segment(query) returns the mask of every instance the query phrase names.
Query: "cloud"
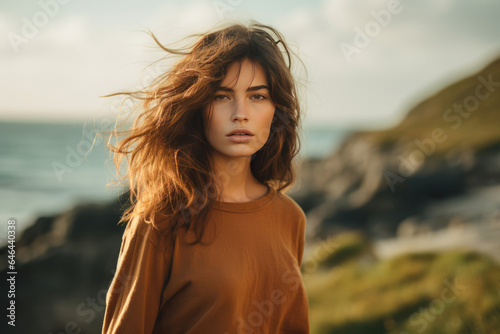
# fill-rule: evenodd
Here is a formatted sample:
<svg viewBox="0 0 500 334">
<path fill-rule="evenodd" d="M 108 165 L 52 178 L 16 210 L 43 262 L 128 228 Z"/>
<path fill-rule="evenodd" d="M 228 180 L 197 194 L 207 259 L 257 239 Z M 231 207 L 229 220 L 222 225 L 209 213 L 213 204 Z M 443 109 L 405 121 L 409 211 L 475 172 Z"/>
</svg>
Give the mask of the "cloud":
<svg viewBox="0 0 500 334">
<path fill-rule="evenodd" d="M 397 122 L 414 101 L 464 75 L 469 75 L 461 70 L 482 67 L 486 54 L 490 55 L 491 49 L 500 46 L 499 41 L 491 35 L 491 26 L 497 20 L 486 13 L 499 6 L 490 1 L 484 1 L 473 5 L 465 1 L 399 1 L 400 13 L 391 15 L 388 26 L 383 26 L 374 14 L 388 9 L 390 1 L 326 0 L 321 7 L 298 10 L 279 19 L 280 26 L 290 32 L 308 55 L 314 83 L 311 101 L 315 109 L 309 115 L 311 121 L 316 122 L 328 121 L 353 125 L 362 123 L 383 126 Z M 352 62 L 346 62 L 339 44 L 343 42 L 353 45 L 357 33 L 356 28 L 364 30 L 368 22 L 379 23 L 379 33 L 369 39 L 369 43 L 352 57 Z M 469 27 L 464 31 L 463 26 Z M 294 19 L 303 16 L 300 20 Z"/>
<path fill-rule="evenodd" d="M 144 23 L 144 25 L 164 36 L 169 42 L 181 39 L 189 34 L 199 33 L 209 28 L 218 21 L 217 9 L 214 5 L 215 1 L 196 1 L 184 3 L 168 2 L 164 5 L 156 10 L 154 15 Z M 225 12 L 221 9 L 221 13 L 227 13 L 227 9 Z"/>
<path fill-rule="evenodd" d="M 392 16 L 390 23 L 348 62 L 339 46 L 343 42 L 353 44 L 357 28 L 364 29 L 366 23 L 375 20 L 373 13 L 386 9 L 390 0 L 325 0 L 318 4 L 305 3 L 277 12 L 268 22 L 282 32 L 307 65 L 309 73 L 307 96 L 309 122 L 334 122 L 340 124 L 387 124 L 400 118 L 417 95 L 423 97 L 426 92 L 445 84 L 463 68 L 481 67 L 487 55 L 500 46 L 496 13 L 500 12 L 500 3 L 484 0 L 471 3 L 465 0 L 449 1 L 420 1 L 400 0 L 402 12 Z M 156 45 L 152 39 L 140 30 L 149 29 L 166 45 L 176 42 L 190 34 L 202 32 L 212 27 L 223 16 L 236 19 L 259 19 L 270 16 L 269 10 L 258 12 L 255 3 L 221 1 L 230 7 L 217 7 L 218 1 L 195 1 L 191 2 L 169 1 L 156 8 L 152 5 L 149 13 L 141 12 L 140 19 L 132 20 L 136 16 L 125 11 L 106 14 L 114 16 L 113 22 L 105 19 L 106 13 L 99 12 L 100 20 L 82 11 L 62 11 L 16 54 L 6 42 L 0 45 L 5 78 L 0 84 L 5 97 L 2 103 L 2 113 L 33 111 L 42 117 L 50 112 L 65 117 L 85 117 L 91 112 L 100 113 L 108 106 L 99 96 L 124 89 L 136 87 L 141 80 L 139 71 L 163 55 L 147 47 Z M 21 23 L 20 16 L 8 12 L 0 13 L 0 32 L 19 31 Z M 114 6 L 97 8 L 109 11 Z"/>
</svg>

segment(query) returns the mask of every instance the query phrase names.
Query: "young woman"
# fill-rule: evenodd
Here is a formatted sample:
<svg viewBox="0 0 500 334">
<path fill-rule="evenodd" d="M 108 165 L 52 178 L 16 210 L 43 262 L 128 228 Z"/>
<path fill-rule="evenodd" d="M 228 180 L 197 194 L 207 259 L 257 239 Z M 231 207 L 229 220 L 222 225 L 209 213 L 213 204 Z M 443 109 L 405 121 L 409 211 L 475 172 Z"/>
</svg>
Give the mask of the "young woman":
<svg viewBox="0 0 500 334">
<path fill-rule="evenodd" d="M 152 35 L 157 44 L 165 51 L 183 56 L 169 71 L 158 77 L 146 90 L 127 94 L 142 98 L 141 112 L 128 136 L 115 147 L 110 145 L 115 154 L 115 163 L 118 169 L 123 156 L 127 156 L 132 205 L 125 212 L 120 222 L 128 221 L 123 236 L 115 274 L 108 291 L 102 334 L 183 333 L 309 333 L 308 300 L 300 271 L 304 247 L 306 217 L 302 209 L 285 192 L 294 182 L 296 175 L 295 157 L 300 147 L 298 132 L 300 124 L 300 110 L 295 81 L 291 73 L 291 52 L 280 33 L 271 27 L 253 21 L 248 25 L 228 24 L 198 36 L 194 45 L 181 49 L 166 48 Z"/>
</svg>

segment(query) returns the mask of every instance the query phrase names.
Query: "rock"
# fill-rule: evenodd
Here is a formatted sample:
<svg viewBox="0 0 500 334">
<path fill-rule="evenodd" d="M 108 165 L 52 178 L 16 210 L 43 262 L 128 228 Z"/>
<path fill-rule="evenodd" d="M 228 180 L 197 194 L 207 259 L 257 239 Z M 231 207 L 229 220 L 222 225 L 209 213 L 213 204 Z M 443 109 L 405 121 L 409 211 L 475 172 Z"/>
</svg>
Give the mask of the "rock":
<svg viewBox="0 0 500 334">
<path fill-rule="evenodd" d="M 55 216 L 41 217 L 20 236 L 16 243 L 16 333 L 65 333 L 67 325 L 73 326 L 73 322 L 82 333 L 100 333 L 104 314 L 105 294 L 114 274 L 123 231 L 125 226 L 117 224 L 122 213 L 122 204 L 127 201 L 129 194 L 125 193 L 117 202 L 103 205 L 89 204 L 81 205 Z M 0 332 L 6 333 L 12 330 L 5 320 L 0 327 Z M 1 262 L 2 277 L 7 277 L 6 261 Z M 0 249 L 1 258 L 7 259 L 7 247 Z"/>
<path fill-rule="evenodd" d="M 414 217 L 409 217 L 401 222 L 398 227 L 397 232 L 397 236 L 401 238 L 410 237 L 412 237 L 418 234 L 419 226 L 419 222 L 417 221 L 419 220 Z"/>
<path fill-rule="evenodd" d="M 453 122 L 445 121 L 442 114 L 456 104 L 461 104 L 469 96 L 474 96 L 480 77 L 500 81 L 500 58 L 487 66 L 483 70 L 445 88 L 416 105 L 402 122 L 393 128 L 379 131 L 360 131 L 350 134 L 333 154 L 323 159 L 307 161 L 303 164 L 297 191 L 293 193 L 294 199 L 302 206 L 308 217 L 308 241 L 344 231 L 362 229 L 372 240 L 423 233 L 426 229 L 430 231 L 446 228 L 448 221 L 458 215 L 449 209 L 439 212 L 439 205 L 455 198 L 461 198 L 464 207 L 480 207 L 484 204 L 476 204 L 474 190 L 500 184 L 500 106 L 500 90 L 494 90 L 485 102 L 481 102 L 476 110 L 468 117 Z M 468 216 L 460 216 L 470 222 L 486 218 Z"/>
</svg>

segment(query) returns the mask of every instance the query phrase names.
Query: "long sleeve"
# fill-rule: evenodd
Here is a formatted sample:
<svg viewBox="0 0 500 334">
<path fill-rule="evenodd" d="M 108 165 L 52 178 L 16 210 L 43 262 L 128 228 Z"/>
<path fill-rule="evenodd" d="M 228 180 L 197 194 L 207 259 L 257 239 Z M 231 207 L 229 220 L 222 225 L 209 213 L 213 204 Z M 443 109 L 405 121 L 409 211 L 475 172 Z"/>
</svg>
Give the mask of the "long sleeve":
<svg viewBox="0 0 500 334">
<path fill-rule="evenodd" d="M 116 272 L 106 295 L 106 308 L 102 330 L 102 334 L 151 334 L 153 330 L 160 307 L 162 292 L 169 276 L 171 262 L 160 242 L 156 233 L 152 232 L 152 228 L 148 227 L 147 232 L 141 234 L 136 232 L 128 234 L 129 230 L 124 234 L 118 259 Z"/>
<path fill-rule="evenodd" d="M 198 334 L 248 333 L 261 334 L 295 333 L 310 334 L 309 323 L 308 298 L 299 266 L 304 249 L 306 224 L 306 216 L 298 204 L 286 195 L 279 197 L 276 189 L 272 188 L 267 195 L 256 200 L 242 203 L 220 202 L 207 217 L 205 230 L 200 244 L 195 242 L 200 237 L 191 225 L 180 228 L 176 236 L 168 235 L 168 221 L 153 220 L 149 225 L 139 217 L 128 225 L 123 236 L 116 275 L 108 292 L 103 334 L 179 334 L 183 333 Z M 156 219 L 169 219 L 167 214 Z M 259 319 L 255 321 L 255 313 Z"/>
</svg>

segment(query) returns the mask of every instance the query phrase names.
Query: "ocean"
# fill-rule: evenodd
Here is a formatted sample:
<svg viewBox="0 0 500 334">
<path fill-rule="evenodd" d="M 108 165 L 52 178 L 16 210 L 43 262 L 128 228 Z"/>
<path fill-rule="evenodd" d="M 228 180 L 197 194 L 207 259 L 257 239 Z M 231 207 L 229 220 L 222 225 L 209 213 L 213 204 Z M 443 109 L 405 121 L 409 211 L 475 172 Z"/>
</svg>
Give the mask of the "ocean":
<svg viewBox="0 0 500 334">
<path fill-rule="evenodd" d="M 0 122 L 0 218 L 5 227 L 1 229 L 0 244 L 6 244 L 7 228 L 7 220 L 14 218 L 16 222 L 17 236 L 39 216 L 55 214 L 82 202 L 94 202 L 113 201 L 121 191 L 119 187 L 106 188 L 106 184 L 116 180 L 116 172 L 112 158 L 102 140 L 98 140 L 90 150 L 97 125 L 80 123 L 48 123 Z M 302 148 L 299 155 L 303 158 L 320 158 L 331 154 L 351 130 L 331 127 L 323 126 L 305 126 L 301 138 Z"/>
</svg>

